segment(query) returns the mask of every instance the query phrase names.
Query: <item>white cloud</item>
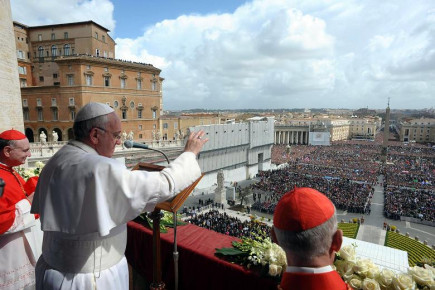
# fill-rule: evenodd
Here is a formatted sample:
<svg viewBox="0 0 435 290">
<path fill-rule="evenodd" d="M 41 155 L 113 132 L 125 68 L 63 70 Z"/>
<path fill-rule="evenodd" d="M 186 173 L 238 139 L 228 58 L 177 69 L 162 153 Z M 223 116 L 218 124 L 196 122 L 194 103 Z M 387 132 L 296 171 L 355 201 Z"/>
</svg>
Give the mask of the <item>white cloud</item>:
<svg viewBox="0 0 435 290">
<path fill-rule="evenodd" d="M 413 1 L 409 0 L 384 1 L 372 0 L 361 1 L 357 0 L 254 0 L 241 6 L 232 13 L 200 15 L 181 15 L 175 19 L 167 19 L 147 28 L 141 36 L 135 39 L 118 37 L 116 54 L 118 58 L 150 63 L 161 69 L 164 79 L 164 109 L 206 108 L 234 108 L 358 107 L 384 108 L 388 97 L 392 98 L 391 103 L 394 108 L 419 108 L 433 106 L 433 93 L 435 88 L 435 3 L 430 0 Z M 34 1 L 14 0 L 12 4 L 14 19 L 30 25 L 80 21 L 91 19 L 112 30 L 115 26 L 112 3 L 104 0 Z M 129 19 L 117 19 L 118 23 Z"/>
<path fill-rule="evenodd" d="M 92 20 L 113 32 L 115 25 L 115 21 L 113 18 L 114 5 L 108 0 L 45 0 L 41 1 L 25 0 L 12 0 L 11 4 L 13 20 L 17 21 L 29 26 L 34 26 L 73 22 L 85 21 Z"/>
</svg>

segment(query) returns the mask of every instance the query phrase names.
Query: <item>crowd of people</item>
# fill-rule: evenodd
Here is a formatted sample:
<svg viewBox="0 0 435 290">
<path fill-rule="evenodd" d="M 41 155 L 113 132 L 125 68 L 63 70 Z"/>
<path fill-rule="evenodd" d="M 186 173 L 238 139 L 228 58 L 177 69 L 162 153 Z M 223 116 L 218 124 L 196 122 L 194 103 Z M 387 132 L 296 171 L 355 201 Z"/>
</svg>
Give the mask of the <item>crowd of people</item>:
<svg viewBox="0 0 435 290">
<path fill-rule="evenodd" d="M 384 201 L 385 205 L 384 209 L 384 213 L 387 218 L 399 220 L 401 215 L 428 221 L 435 222 L 435 192 L 428 190 L 417 190 L 394 187 L 388 187 L 384 194 Z"/>
<path fill-rule="evenodd" d="M 281 145 L 274 145 L 272 152 L 272 163 L 277 164 L 287 163 L 287 168 L 280 171 L 263 172 L 258 175 L 259 181 L 257 188 L 262 190 L 274 192 L 271 197 L 259 202 L 255 202 L 252 208 L 261 211 L 272 213 L 279 196 L 294 186 L 311 186 L 325 193 L 335 204 L 337 208 L 344 209 L 354 212 L 370 213 L 370 198 L 373 193 L 372 185 L 374 185 L 379 175 L 384 174 L 385 207 L 384 211 L 387 218 L 399 218 L 403 216 L 415 217 L 424 220 L 434 221 L 433 217 L 434 213 L 433 200 L 435 189 L 435 151 L 430 147 L 420 144 L 412 143 L 408 144 L 396 141 L 389 141 L 387 163 L 383 164 L 381 155 L 383 138 L 383 131 L 372 142 L 351 140 L 334 142 L 331 146 Z"/>
<path fill-rule="evenodd" d="M 255 236 L 262 235 L 263 237 L 263 233 L 269 234 L 271 228 L 267 225 L 258 221 L 249 220 L 247 221 L 242 221 L 235 217 L 230 216 L 226 213 L 221 213 L 217 210 L 211 210 L 203 214 L 195 215 L 186 221 L 192 224 L 218 232 L 224 234 L 239 238 L 246 237 L 251 238 L 255 238 Z"/>
<path fill-rule="evenodd" d="M 370 213 L 370 201 L 373 194 L 373 188 L 371 184 L 360 182 L 356 182 L 349 179 L 326 176 L 317 176 L 313 174 L 303 174 L 310 171 L 303 165 L 296 165 L 277 170 L 260 172 L 256 177 L 260 180 L 253 186 L 254 190 L 258 190 L 263 193 L 264 197 L 254 202 L 252 209 L 266 213 L 273 214 L 276 205 L 283 194 L 295 187 L 308 187 L 315 188 L 323 193 L 331 199 L 337 208 L 351 212 L 358 213 Z"/>
</svg>

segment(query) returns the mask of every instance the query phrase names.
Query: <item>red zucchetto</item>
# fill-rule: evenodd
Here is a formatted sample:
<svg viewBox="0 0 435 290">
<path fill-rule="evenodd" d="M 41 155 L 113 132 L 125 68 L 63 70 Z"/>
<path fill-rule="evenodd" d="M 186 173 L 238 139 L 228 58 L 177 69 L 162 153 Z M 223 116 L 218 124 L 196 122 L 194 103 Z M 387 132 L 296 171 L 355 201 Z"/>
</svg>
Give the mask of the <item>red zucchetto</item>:
<svg viewBox="0 0 435 290">
<path fill-rule="evenodd" d="M 12 129 L 11 130 L 7 130 L 1 133 L 0 135 L 0 139 L 9 140 L 21 140 L 27 138 L 24 134 L 19 131 Z"/>
<path fill-rule="evenodd" d="M 328 220 L 333 216 L 335 209 L 333 204 L 325 195 L 314 189 L 310 188 L 299 188 L 295 187 L 293 190 L 287 193 L 281 198 L 276 207 L 274 214 L 273 224 L 277 229 L 299 232 L 313 228 L 322 224 Z"/>
</svg>

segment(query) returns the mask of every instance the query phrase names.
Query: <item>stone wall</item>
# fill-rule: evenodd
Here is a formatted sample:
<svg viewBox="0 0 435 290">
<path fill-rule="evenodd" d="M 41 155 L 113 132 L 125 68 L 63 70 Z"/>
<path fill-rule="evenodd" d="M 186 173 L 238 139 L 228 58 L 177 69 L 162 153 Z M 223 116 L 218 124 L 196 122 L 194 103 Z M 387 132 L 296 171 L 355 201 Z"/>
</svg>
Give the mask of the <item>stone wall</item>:
<svg viewBox="0 0 435 290">
<path fill-rule="evenodd" d="M 18 66 L 16 48 L 12 20 L 10 2 L 9 0 L 0 0 L 0 84 L 0 105 L 2 112 L 0 115 L 0 132 L 12 128 L 24 132 L 23 117 L 20 88 L 18 74 Z"/>
</svg>

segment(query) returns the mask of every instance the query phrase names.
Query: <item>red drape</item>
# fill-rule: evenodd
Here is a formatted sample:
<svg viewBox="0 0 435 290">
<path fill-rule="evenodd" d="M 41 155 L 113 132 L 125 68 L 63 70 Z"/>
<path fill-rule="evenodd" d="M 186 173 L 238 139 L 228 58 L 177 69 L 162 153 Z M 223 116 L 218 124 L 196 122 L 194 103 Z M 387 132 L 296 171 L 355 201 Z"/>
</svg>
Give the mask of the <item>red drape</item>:
<svg viewBox="0 0 435 290">
<path fill-rule="evenodd" d="M 189 224 L 177 227 L 177 241 L 179 256 L 179 289 L 214 289 L 218 290 L 225 289 L 277 289 L 277 283 L 273 280 L 269 278 L 260 276 L 255 272 L 246 269 L 239 265 L 233 264 L 219 258 L 214 255 L 216 248 L 231 247 L 231 242 L 236 238 L 214 232 L 194 225 Z M 142 275 L 150 282 L 152 282 L 152 230 L 149 229 L 135 222 L 128 222 L 128 237 L 126 255 L 129 263 Z M 173 230 L 171 229 L 165 234 L 161 234 L 162 278 L 168 289 L 174 289 L 173 237 Z"/>
</svg>

